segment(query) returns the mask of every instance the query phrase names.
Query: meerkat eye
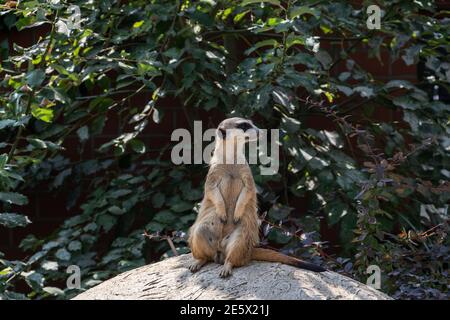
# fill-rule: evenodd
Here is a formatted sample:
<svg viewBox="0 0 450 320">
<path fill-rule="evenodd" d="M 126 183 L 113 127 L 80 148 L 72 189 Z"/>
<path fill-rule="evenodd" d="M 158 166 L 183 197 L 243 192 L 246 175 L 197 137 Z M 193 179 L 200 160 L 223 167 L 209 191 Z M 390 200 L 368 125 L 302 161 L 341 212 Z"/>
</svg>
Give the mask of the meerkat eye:
<svg viewBox="0 0 450 320">
<path fill-rule="evenodd" d="M 245 122 L 237 124 L 236 128 L 237 127 L 239 129 L 243 130 L 244 132 L 253 127 L 252 126 L 252 125 L 247 122 Z"/>
</svg>

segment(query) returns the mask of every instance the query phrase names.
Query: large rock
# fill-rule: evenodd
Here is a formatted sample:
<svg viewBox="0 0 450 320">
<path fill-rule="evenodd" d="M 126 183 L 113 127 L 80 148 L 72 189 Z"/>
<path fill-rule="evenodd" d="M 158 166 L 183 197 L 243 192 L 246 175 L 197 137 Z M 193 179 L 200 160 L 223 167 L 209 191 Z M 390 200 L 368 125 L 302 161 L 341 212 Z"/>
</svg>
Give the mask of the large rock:
<svg viewBox="0 0 450 320">
<path fill-rule="evenodd" d="M 205 266 L 194 275 L 186 268 L 193 259 L 190 254 L 172 258 L 125 272 L 90 289 L 74 298 L 79 300 L 94 299 L 219 299 L 360 299 L 391 299 L 387 295 L 352 279 L 330 271 L 319 273 L 308 271 L 277 263 L 253 262 L 247 266 L 234 269 L 232 277 L 225 279 L 219 278 L 219 271 L 222 266 L 212 263 Z"/>
</svg>

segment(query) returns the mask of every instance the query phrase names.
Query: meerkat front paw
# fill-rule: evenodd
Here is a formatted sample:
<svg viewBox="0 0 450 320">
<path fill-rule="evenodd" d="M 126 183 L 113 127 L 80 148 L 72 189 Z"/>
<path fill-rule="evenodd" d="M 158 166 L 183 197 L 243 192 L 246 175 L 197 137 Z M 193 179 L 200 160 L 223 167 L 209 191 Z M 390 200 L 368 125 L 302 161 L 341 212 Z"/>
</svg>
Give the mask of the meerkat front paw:
<svg viewBox="0 0 450 320">
<path fill-rule="evenodd" d="M 228 219 L 227 220 L 227 216 L 226 213 L 220 213 L 219 214 L 218 213 L 219 219 L 222 224 L 226 224 Z"/>
<path fill-rule="evenodd" d="M 232 266 L 231 266 L 227 263 L 226 263 L 221 270 L 219 274 L 220 277 L 222 278 L 226 278 L 232 275 Z"/>
<path fill-rule="evenodd" d="M 241 210 L 236 210 L 233 215 L 233 222 L 235 225 L 238 224 L 245 215 L 245 212 Z"/>
<path fill-rule="evenodd" d="M 189 265 L 189 270 L 193 273 L 197 272 L 206 262 L 204 261 L 199 261 L 201 260 L 197 261 L 196 261 Z"/>
<path fill-rule="evenodd" d="M 224 267 L 220 272 L 219 276 L 222 278 L 226 278 L 232 275 L 232 271 L 227 268 Z"/>
</svg>

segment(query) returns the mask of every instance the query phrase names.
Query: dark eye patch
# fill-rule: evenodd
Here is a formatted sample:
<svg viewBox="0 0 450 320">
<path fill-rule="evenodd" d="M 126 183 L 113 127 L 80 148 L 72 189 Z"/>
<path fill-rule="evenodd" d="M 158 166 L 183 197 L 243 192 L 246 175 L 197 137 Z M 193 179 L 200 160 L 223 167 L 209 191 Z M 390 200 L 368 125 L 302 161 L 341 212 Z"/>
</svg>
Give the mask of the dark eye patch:
<svg viewBox="0 0 450 320">
<path fill-rule="evenodd" d="M 239 129 L 243 130 L 244 132 L 253 127 L 247 122 L 245 122 L 237 124 L 236 128 L 237 127 Z"/>
</svg>

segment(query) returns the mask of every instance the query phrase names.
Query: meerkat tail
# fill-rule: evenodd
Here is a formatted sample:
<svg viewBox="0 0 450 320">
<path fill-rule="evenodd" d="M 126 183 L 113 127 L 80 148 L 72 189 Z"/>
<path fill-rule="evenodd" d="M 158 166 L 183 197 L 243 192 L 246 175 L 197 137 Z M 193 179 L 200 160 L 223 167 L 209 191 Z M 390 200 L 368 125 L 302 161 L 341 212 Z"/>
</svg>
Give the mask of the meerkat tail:
<svg viewBox="0 0 450 320">
<path fill-rule="evenodd" d="M 308 270 L 316 272 L 323 272 L 327 270 L 320 266 L 310 263 L 301 260 L 281 253 L 270 249 L 260 248 L 254 248 L 252 254 L 252 259 L 255 260 L 273 262 L 278 262 L 289 265 Z"/>
</svg>

